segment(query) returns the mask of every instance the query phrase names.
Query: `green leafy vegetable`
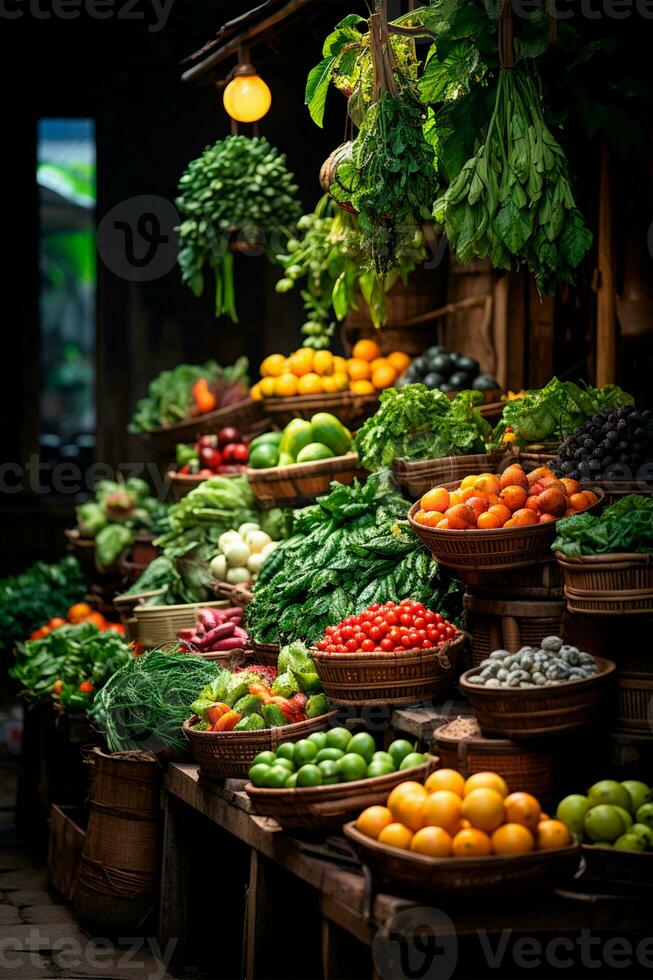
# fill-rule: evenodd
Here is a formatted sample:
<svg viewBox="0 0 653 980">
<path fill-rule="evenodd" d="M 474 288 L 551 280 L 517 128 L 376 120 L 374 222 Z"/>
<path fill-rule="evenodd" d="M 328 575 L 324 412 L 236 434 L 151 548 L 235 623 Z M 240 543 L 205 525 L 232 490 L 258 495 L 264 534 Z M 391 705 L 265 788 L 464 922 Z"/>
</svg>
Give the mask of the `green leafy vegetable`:
<svg viewBox="0 0 653 980">
<path fill-rule="evenodd" d="M 56 563 L 37 562 L 17 576 L 8 577 L 0 582 L 0 649 L 9 649 L 17 642 L 24 639 L 54 616 L 65 616 L 70 605 L 84 596 L 89 584 L 75 557 L 67 556 Z"/>
<path fill-rule="evenodd" d="M 580 514 L 558 521 L 556 525 L 557 536 L 552 546 L 552 550 L 561 552 L 568 557 L 578 557 L 585 555 L 625 552 L 653 553 L 653 498 L 639 495 L 627 495 L 605 509 L 601 515 Z"/>
</svg>

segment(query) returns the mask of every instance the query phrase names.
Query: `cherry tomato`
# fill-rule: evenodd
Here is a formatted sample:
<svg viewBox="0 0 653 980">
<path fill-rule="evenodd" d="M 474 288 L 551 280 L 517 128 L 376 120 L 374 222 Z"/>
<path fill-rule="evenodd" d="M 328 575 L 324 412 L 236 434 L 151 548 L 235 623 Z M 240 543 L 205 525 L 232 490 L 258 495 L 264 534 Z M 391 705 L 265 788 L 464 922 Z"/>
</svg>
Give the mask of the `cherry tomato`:
<svg viewBox="0 0 653 980">
<path fill-rule="evenodd" d="M 444 621 L 442 616 L 440 613 L 436 613 L 435 616 L 435 620 L 437 623 L 441 623 Z"/>
<path fill-rule="evenodd" d="M 327 650 L 330 645 L 324 640 L 322 640 L 317 643 L 317 648 L 322 651 L 323 651 Z"/>
<path fill-rule="evenodd" d="M 419 646 L 420 638 L 417 632 L 411 631 L 408 635 L 408 637 L 412 647 Z"/>
<path fill-rule="evenodd" d="M 369 629 L 368 635 L 370 639 L 376 642 L 380 641 L 383 636 L 383 631 L 380 627 L 376 625 L 372 625 Z"/>
<path fill-rule="evenodd" d="M 378 612 L 378 611 L 381 607 L 382 606 L 378 603 L 374 603 L 369 606 L 369 610 L 372 612 Z"/>
<path fill-rule="evenodd" d="M 346 642 L 354 636 L 354 630 L 351 625 L 344 625 L 339 632 L 339 634 L 342 638 L 342 640 Z"/>
<path fill-rule="evenodd" d="M 421 643 L 421 648 L 424 649 L 429 649 L 433 646 L 432 642 L 427 639 L 424 639 Z"/>
<path fill-rule="evenodd" d="M 412 616 L 407 613 L 403 613 L 400 617 L 400 621 L 402 625 L 406 626 L 410 626 L 412 623 Z"/>
<path fill-rule="evenodd" d="M 426 638 L 431 642 L 435 642 L 438 638 L 439 635 L 436 627 L 429 626 L 426 631 Z"/>
<path fill-rule="evenodd" d="M 241 435 L 237 428 L 230 426 L 225 426 L 218 431 L 217 436 L 209 437 L 216 440 L 219 446 L 223 447 L 229 444 L 236 444 L 241 442 Z"/>
<path fill-rule="evenodd" d="M 409 598 L 405 598 L 400 601 L 399 605 L 403 607 L 409 606 L 411 604 L 411 600 Z"/>
<path fill-rule="evenodd" d="M 356 639 L 352 638 L 346 641 L 345 648 L 348 652 L 354 652 L 358 650 L 359 645 Z"/>
<path fill-rule="evenodd" d="M 436 616 L 434 612 L 427 610 L 424 615 L 425 620 L 429 624 L 436 622 Z"/>
<path fill-rule="evenodd" d="M 385 622 L 391 625 L 397 625 L 400 621 L 400 616 L 395 610 L 391 610 L 385 614 Z"/>
<path fill-rule="evenodd" d="M 456 631 L 454 627 L 450 625 L 446 627 L 445 634 L 447 638 L 451 638 L 455 635 Z"/>
<path fill-rule="evenodd" d="M 426 620 L 424 616 L 418 615 L 420 616 L 416 616 L 413 622 L 413 625 L 416 630 L 424 629 L 426 624 Z"/>
<path fill-rule="evenodd" d="M 367 638 L 365 633 L 361 631 L 354 633 L 354 640 L 356 641 L 358 648 Z"/>
<path fill-rule="evenodd" d="M 411 642 L 409 634 L 404 634 L 401 639 L 401 645 L 406 649 L 410 648 L 415 645 Z"/>
<path fill-rule="evenodd" d="M 395 643 L 388 637 L 384 637 L 381 641 L 380 645 L 382 650 L 386 652 L 394 651 L 395 647 Z"/>
<path fill-rule="evenodd" d="M 365 652 L 370 652 L 374 650 L 375 646 L 374 642 L 370 639 L 367 639 L 362 642 L 361 646 L 361 650 Z"/>
</svg>

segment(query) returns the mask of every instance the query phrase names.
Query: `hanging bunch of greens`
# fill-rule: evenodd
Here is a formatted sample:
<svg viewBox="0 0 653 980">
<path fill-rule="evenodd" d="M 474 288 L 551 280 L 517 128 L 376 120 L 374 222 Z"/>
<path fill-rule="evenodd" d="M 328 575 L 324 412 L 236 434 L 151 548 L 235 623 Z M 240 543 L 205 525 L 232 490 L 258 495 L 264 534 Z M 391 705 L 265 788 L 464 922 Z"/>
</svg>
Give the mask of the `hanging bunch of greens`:
<svg viewBox="0 0 653 980">
<path fill-rule="evenodd" d="M 293 176 L 286 166 L 284 157 L 262 137 L 229 136 L 206 148 L 202 155 L 190 163 L 179 183 L 180 194 L 175 203 L 184 219 L 178 229 L 181 247 L 178 257 L 183 279 L 197 297 L 203 294 L 206 266 L 215 278 L 215 316 L 226 314 L 237 323 L 234 294 L 233 253 L 229 247 L 230 237 L 237 230 L 245 242 L 264 248 L 271 259 L 281 240 L 287 239 L 301 212 Z"/>
</svg>

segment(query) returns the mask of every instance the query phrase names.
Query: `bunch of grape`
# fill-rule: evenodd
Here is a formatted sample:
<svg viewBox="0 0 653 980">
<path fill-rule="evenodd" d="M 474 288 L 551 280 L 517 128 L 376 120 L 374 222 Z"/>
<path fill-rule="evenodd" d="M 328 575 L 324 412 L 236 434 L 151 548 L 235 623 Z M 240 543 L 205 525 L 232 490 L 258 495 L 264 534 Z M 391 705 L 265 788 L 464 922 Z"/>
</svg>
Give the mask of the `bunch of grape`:
<svg viewBox="0 0 653 980">
<path fill-rule="evenodd" d="M 550 465 L 556 473 L 578 480 L 606 479 L 619 480 L 633 480 L 642 475 L 641 471 L 644 466 L 649 470 L 648 479 L 653 473 L 653 413 L 649 410 L 640 411 L 631 405 L 615 409 L 605 406 L 589 420 L 569 434 L 559 447 L 557 456 Z"/>
</svg>

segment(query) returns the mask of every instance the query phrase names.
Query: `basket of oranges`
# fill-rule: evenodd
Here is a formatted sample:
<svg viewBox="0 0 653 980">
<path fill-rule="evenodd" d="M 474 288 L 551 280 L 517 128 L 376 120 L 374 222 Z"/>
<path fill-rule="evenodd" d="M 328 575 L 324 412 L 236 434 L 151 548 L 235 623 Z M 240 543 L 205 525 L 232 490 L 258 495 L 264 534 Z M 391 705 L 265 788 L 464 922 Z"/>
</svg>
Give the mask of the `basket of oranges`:
<svg viewBox="0 0 653 980">
<path fill-rule="evenodd" d="M 328 351 L 303 347 L 289 355 L 271 354 L 260 365 L 261 380 L 251 388 L 252 399 L 265 402 L 265 411 L 277 424 L 284 425 L 295 417 L 310 419 L 316 412 L 327 411 L 337 415 L 345 425 L 355 429 L 378 409 L 378 392 L 393 385 L 410 362 L 410 356 L 398 350 L 383 358 L 376 341 L 365 339 L 355 344 L 350 359 L 335 355 Z"/>
<path fill-rule="evenodd" d="M 398 785 L 389 795 L 385 806 L 367 807 L 354 822 L 345 825 L 344 832 L 378 883 L 410 896 L 456 895 L 467 897 L 499 897 L 550 890 L 573 878 L 580 865 L 580 848 L 563 822 L 548 818 L 537 798 L 526 792 L 510 792 L 504 779 L 495 772 L 478 772 L 466 779 L 455 769 L 439 769 L 429 775 L 424 783 L 409 780 Z"/>
<path fill-rule="evenodd" d="M 436 487 L 426 493 L 411 508 L 408 515 L 409 522 L 427 548 L 440 564 L 455 568 L 472 568 L 483 570 L 518 568 L 550 560 L 556 519 L 601 507 L 605 493 L 599 489 L 587 489 L 577 481 L 566 478 L 558 479 L 548 467 L 539 467 L 527 474 L 519 463 L 513 463 L 500 474 L 485 473 L 478 475 L 470 474 L 461 481 Z"/>
</svg>

